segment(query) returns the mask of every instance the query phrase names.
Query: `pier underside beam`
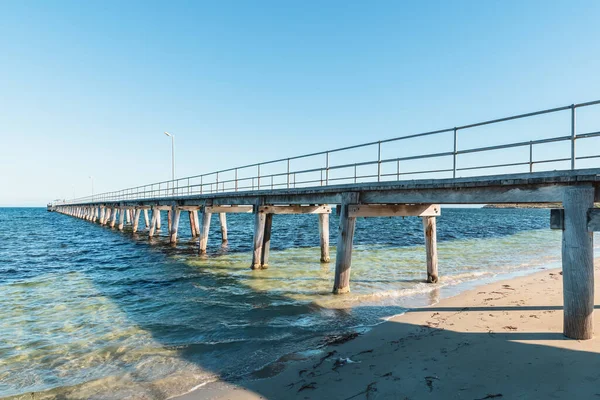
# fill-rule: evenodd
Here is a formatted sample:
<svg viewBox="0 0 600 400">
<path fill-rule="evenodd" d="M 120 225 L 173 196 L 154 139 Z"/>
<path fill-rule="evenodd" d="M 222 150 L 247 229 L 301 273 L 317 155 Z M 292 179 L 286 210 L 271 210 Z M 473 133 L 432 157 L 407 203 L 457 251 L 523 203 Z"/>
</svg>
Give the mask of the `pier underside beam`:
<svg viewBox="0 0 600 400">
<path fill-rule="evenodd" d="M 333 293 L 338 294 L 346 293 L 350 291 L 350 274 L 352 254 L 352 249 L 356 218 L 349 215 L 349 205 L 358 203 L 359 197 L 359 193 L 355 192 L 341 194 L 340 220 L 339 224 L 335 274 Z"/>
<path fill-rule="evenodd" d="M 204 207 L 204 210 L 209 213 L 253 213 L 253 206 L 241 205 L 237 206 L 208 206 Z"/>
<path fill-rule="evenodd" d="M 415 204 L 417 205 L 403 204 L 354 204 L 349 206 L 349 216 L 354 217 L 375 217 L 412 216 L 427 217 L 440 215 L 440 205 L 436 204 Z"/>
<path fill-rule="evenodd" d="M 323 205 L 317 206 L 312 206 L 292 205 L 286 206 L 269 205 L 265 206 L 261 206 L 258 210 L 267 214 L 327 214 L 331 213 L 331 207 Z"/>
</svg>

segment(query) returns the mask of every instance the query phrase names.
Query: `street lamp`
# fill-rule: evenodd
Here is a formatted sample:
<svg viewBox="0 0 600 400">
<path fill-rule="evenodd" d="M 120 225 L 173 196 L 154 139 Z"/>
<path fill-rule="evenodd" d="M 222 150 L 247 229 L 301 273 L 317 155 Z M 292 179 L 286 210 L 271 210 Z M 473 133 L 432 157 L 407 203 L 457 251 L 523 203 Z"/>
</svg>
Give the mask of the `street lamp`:
<svg viewBox="0 0 600 400">
<path fill-rule="evenodd" d="M 170 137 L 171 137 L 172 147 L 172 179 L 174 182 L 175 178 L 175 170 L 174 151 L 174 137 L 176 136 L 165 131 L 164 134 Z"/>
</svg>

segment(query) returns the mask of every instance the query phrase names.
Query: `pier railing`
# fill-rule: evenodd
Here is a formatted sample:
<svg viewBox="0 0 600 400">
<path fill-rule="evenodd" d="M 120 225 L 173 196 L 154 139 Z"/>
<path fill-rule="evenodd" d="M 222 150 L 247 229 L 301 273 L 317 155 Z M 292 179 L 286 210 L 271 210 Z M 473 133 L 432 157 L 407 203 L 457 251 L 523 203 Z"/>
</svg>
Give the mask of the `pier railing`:
<svg viewBox="0 0 600 400">
<path fill-rule="evenodd" d="M 410 176 L 425 176 L 439 178 L 455 178 L 473 173 L 484 175 L 486 171 L 502 168 L 520 169 L 514 172 L 531 172 L 543 170 L 543 165 L 552 166 L 562 165 L 562 169 L 576 169 L 578 161 L 600 159 L 600 146 L 596 145 L 595 150 L 587 151 L 585 155 L 577 155 L 577 143 L 600 136 L 600 122 L 595 121 L 599 129 L 577 133 L 577 109 L 600 105 L 600 100 L 590 102 L 575 104 L 455 127 L 375 141 L 367 143 L 236 167 L 208 173 L 165 181 L 54 203 L 56 205 L 178 197 L 225 192 L 283 189 L 351 183 L 376 182 L 402 180 Z M 558 114 L 569 119 L 562 135 L 477 147 L 467 147 L 461 137 L 468 131 L 482 127 L 506 123 L 510 121 L 530 119 L 547 114 Z M 434 145 L 428 148 L 440 148 L 440 151 L 420 154 L 404 144 L 422 138 L 434 139 Z M 563 149 L 547 151 L 540 157 L 534 157 L 534 149 L 555 143 L 563 143 Z M 468 157 L 475 154 L 482 154 L 487 156 L 473 165 L 473 159 Z M 410 163 L 426 162 L 425 166 L 421 165 L 411 169 Z M 508 154 L 509 150 L 522 149 L 519 154 Z M 383 156 L 387 150 L 397 154 L 390 157 Z M 394 151 L 393 145 L 401 147 Z M 358 155 L 354 151 L 360 151 L 360 161 Z M 407 155 L 396 155 L 407 151 Z M 600 113 L 593 116 L 600 117 Z"/>
</svg>

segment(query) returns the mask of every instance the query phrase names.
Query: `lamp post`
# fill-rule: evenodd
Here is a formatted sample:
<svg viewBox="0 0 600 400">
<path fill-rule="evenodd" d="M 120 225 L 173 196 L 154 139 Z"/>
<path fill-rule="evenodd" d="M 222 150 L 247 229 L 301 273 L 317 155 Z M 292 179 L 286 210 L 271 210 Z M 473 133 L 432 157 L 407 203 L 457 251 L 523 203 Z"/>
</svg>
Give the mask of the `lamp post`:
<svg viewBox="0 0 600 400">
<path fill-rule="evenodd" d="M 174 147 L 174 139 L 175 135 L 165 131 L 164 134 L 170 137 L 172 146 L 171 145 L 172 161 L 172 176 L 173 194 L 174 192 L 175 170 L 175 161 L 174 156 L 175 158 Z"/>
</svg>

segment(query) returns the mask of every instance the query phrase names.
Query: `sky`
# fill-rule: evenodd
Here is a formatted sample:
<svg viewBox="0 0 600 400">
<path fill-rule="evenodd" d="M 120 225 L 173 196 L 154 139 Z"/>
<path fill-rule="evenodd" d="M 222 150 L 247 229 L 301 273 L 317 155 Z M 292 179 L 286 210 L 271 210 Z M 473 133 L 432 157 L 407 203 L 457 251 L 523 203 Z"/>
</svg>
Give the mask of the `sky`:
<svg viewBox="0 0 600 400">
<path fill-rule="evenodd" d="M 254 1 L 87 1 L 0 1 L 0 206 L 41 206 L 54 199 L 85 196 L 98 193 L 170 179 L 171 171 L 171 143 L 164 131 L 175 133 L 176 175 L 182 177 L 243 165 L 465 124 L 525 112 L 600 99 L 600 2 L 596 1 Z M 458 140 L 462 148 L 569 133 L 569 115 L 563 113 L 534 125 L 529 122 L 467 133 Z M 450 137 L 385 148 L 385 158 L 448 149 Z M 581 131 L 600 130 L 600 106 L 581 113 Z M 356 151 L 332 162 L 378 157 L 374 148 Z M 507 160 L 510 155 L 460 159 L 463 167 L 487 160 Z M 534 157 L 554 156 L 564 150 L 539 148 Z M 600 149 L 600 142 L 590 141 L 581 151 Z"/>
</svg>

